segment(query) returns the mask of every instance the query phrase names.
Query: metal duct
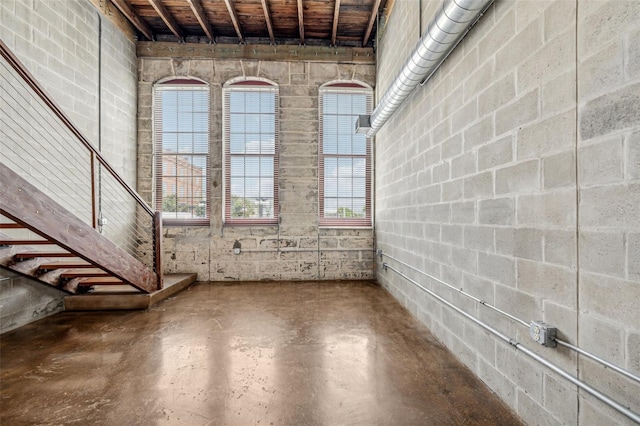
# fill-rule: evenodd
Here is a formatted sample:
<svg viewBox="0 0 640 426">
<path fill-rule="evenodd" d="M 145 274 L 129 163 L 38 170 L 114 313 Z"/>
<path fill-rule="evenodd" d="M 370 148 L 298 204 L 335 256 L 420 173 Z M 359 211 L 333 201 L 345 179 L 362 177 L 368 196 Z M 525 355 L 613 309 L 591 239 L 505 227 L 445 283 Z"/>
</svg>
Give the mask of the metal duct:
<svg viewBox="0 0 640 426">
<path fill-rule="evenodd" d="M 446 58 L 491 4 L 494 0 L 445 0 L 440 9 L 417 44 L 414 50 L 393 82 L 371 115 L 370 120 L 370 128 L 367 132 L 367 136 L 373 137 L 415 88 L 430 78 Z"/>
</svg>

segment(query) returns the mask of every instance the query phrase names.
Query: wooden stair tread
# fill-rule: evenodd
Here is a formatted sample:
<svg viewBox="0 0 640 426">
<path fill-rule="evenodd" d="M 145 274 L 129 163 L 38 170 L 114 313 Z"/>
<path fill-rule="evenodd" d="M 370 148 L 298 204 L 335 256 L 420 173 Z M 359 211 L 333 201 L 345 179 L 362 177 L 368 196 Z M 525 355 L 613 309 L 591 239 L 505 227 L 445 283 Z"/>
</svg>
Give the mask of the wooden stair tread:
<svg viewBox="0 0 640 426">
<path fill-rule="evenodd" d="M 105 272 L 99 271 L 94 272 L 92 271 L 83 270 L 79 271 L 75 271 L 60 273 L 60 277 L 65 279 L 82 278 L 103 277 L 107 277 L 111 276 L 110 274 Z"/>
<path fill-rule="evenodd" d="M 1 240 L 0 241 L 0 245 L 55 245 L 55 243 L 53 243 L 47 240 L 19 240 L 7 239 L 3 239 Z"/>
<path fill-rule="evenodd" d="M 27 252 L 25 253 L 18 253 L 14 255 L 14 258 L 19 259 L 42 258 L 56 258 L 67 257 L 65 258 L 74 257 L 78 257 L 72 253 L 60 252 Z"/>
<path fill-rule="evenodd" d="M 67 269 L 92 269 L 96 267 L 92 264 L 86 263 L 87 264 L 81 263 L 65 263 L 59 262 L 61 263 L 52 263 L 39 265 L 38 269 L 44 270 Z"/>
<path fill-rule="evenodd" d="M 118 285 L 127 284 L 122 281 L 118 277 L 109 276 L 107 277 L 99 277 L 82 279 L 78 285 L 84 285 L 82 286 L 91 285 L 114 285 L 114 284 Z"/>
<path fill-rule="evenodd" d="M 24 229 L 24 226 L 20 225 L 22 224 L 14 223 L 0 223 L 0 229 Z"/>
</svg>

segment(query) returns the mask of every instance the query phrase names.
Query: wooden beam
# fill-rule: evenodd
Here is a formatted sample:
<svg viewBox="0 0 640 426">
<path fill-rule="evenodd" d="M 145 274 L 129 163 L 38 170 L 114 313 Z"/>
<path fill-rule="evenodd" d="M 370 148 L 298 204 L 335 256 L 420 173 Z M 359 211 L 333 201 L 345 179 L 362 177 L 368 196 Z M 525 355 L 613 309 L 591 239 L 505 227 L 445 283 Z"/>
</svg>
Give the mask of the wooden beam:
<svg viewBox="0 0 640 426">
<path fill-rule="evenodd" d="M 371 14 L 367 28 L 363 38 L 362 46 L 365 47 L 367 44 L 369 40 L 372 31 L 373 25 L 374 24 L 377 17 L 378 9 L 380 5 L 381 1 L 382 0 L 375 0 L 375 2 L 371 12 Z"/>
<path fill-rule="evenodd" d="M 273 30 L 272 25 L 272 21 L 270 11 L 268 5 L 267 0 L 261 0 L 267 27 L 271 41 L 272 44 L 275 44 L 275 39 Z"/>
<path fill-rule="evenodd" d="M 305 43 L 304 28 L 303 5 L 302 0 L 297 0 L 298 12 L 299 27 L 300 37 L 300 44 L 304 45 Z"/>
<path fill-rule="evenodd" d="M 32 231 L 54 243 L 87 262 L 88 267 L 99 267 L 145 292 L 151 292 L 157 289 L 158 278 L 156 273 L 82 221 L 60 204 L 52 199 L 0 162 L 0 181 L 4 183 L 0 188 L 0 213 L 15 222 L 20 223 Z"/>
<path fill-rule="evenodd" d="M 332 34 L 331 41 L 331 45 L 336 46 L 337 40 L 337 32 L 339 17 L 341 0 L 335 0 L 335 4 L 333 22 Z"/>
<path fill-rule="evenodd" d="M 241 44 L 244 43 L 244 37 L 240 25 L 238 17 L 237 12 L 233 3 L 232 0 L 224 0 L 231 18 L 233 24 Z"/>
<path fill-rule="evenodd" d="M 134 41 L 136 37 L 136 30 L 132 24 L 113 4 L 110 0 L 90 0 L 96 9 L 100 11 L 100 13 L 110 21 L 116 25 L 129 40 Z"/>
<path fill-rule="evenodd" d="M 154 39 L 152 30 L 142 18 L 123 0 L 110 0 L 116 7 L 149 41 Z"/>
<path fill-rule="evenodd" d="M 210 42 L 214 42 L 213 30 L 211 25 L 206 16 L 201 4 L 200 0 L 187 0 L 190 6 L 200 25 L 207 36 Z"/>
<path fill-rule="evenodd" d="M 183 58 L 198 59 L 235 59 L 258 60 L 291 61 L 326 62 L 353 64 L 375 64 L 375 55 L 372 48 L 366 48 L 342 46 L 337 47 L 315 46 L 279 45 L 275 46 L 265 45 L 253 45 L 219 44 L 213 45 L 197 43 L 185 43 L 177 45 L 169 42 L 138 42 L 136 45 L 138 58 L 174 58 L 179 59 Z"/>
<path fill-rule="evenodd" d="M 149 2 L 167 26 L 171 31 L 180 41 L 184 41 L 184 37 L 180 28 L 175 21 L 172 16 L 165 7 L 160 0 L 148 0 Z"/>
</svg>

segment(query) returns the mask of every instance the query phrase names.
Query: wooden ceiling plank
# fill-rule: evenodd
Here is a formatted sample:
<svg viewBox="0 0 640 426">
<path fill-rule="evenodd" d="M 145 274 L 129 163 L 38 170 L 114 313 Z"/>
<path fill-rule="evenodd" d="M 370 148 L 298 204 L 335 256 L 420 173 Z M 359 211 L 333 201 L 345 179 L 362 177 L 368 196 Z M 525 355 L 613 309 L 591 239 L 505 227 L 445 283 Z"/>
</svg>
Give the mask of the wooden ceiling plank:
<svg viewBox="0 0 640 426">
<path fill-rule="evenodd" d="M 376 19 L 381 0 L 375 0 L 374 6 L 373 6 L 370 17 L 367 27 L 366 32 L 365 32 L 362 44 L 363 47 L 367 45 L 368 41 L 372 31 L 373 25 Z"/>
<path fill-rule="evenodd" d="M 114 5 L 134 26 L 139 31 L 149 40 L 153 40 L 154 39 L 152 30 L 140 16 L 127 4 L 125 0 L 110 0 Z"/>
<path fill-rule="evenodd" d="M 241 43 L 244 43 L 244 36 L 243 36 L 238 17 L 237 12 L 233 3 L 232 0 L 224 0 L 229 13 L 233 24 L 239 39 Z"/>
<path fill-rule="evenodd" d="M 339 17 L 341 0 L 335 0 L 335 4 L 333 22 L 332 34 L 331 41 L 331 45 L 336 46 L 337 44 L 337 32 Z"/>
<path fill-rule="evenodd" d="M 275 44 L 275 38 L 272 25 L 272 21 L 271 16 L 267 2 L 267 0 L 261 0 L 267 27 L 271 41 L 272 44 Z"/>
<path fill-rule="evenodd" d="M 203 30 L 207 36 L 210 42 L 214 42 L 213 30 L 211 25 L 206 16 L 200 0 L 187 0 L 188 3 L 201 26 Z"/>
<path fill-rule="evenodd" d="M 180 28 L 176 23 L 172 15 L 168 11 L 162 3 L 161 0 L 148 0 L 149 2 L 158 14 L 163 21 L 171 31 L 180 41 L 184 40 L 183 34 Z"/>
<path fill-rule="evenodd" d="M 297 0 L 298 12 L 299 29 L 300 35 L 300 44 L 304 45 L 305 43 L 304 28 L 303 5 L 302 0 Z"/>
</svg>

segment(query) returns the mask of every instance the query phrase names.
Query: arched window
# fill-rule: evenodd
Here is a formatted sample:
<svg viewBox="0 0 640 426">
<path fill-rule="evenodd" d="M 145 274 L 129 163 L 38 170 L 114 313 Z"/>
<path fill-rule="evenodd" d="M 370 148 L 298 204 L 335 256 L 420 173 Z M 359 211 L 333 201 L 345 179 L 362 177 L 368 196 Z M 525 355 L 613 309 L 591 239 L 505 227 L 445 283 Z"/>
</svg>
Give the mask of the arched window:
<svg viewBox="0 0 640 426">
<path fill-rule="evenodd" d="M 154 155 L 156 178 L 155 186 L 156 202 L 156 209 L 162 211 L 163 225 L 209 225 L 210 208 L 209 183 L 209 86 L 200 80 L 179 78 L 162 81 L 154 86 Z"/>
<path fill-rule="evenodd" d="M 319 105 L 320 136 L 319 151 L 319 213 L 321 226 L 372 226 L 371 184 L 372 178 L 371 168 L 372 155 L 371 140 L 363 134 L 355 134 L 355 123 L 358 115 L 370 114 L 372 107 L 372 91 L 370 87 L 352 82 L 338 82 L 324 85 L 320 88 Z"/>
<path fill-rule="evenodd" d="M 278 88 L 274 83 L 263 79 L 237 79 L 225 84 L 223 91 L 223 122 L 225 178 L 225 198 L 224 221 L 228 224 L 256 225 L 277 223 L 279 211 L 278 194 Z"/>
</svg>

